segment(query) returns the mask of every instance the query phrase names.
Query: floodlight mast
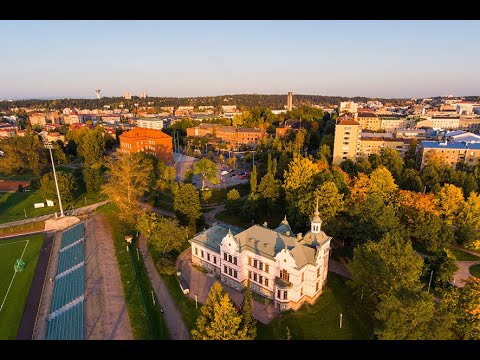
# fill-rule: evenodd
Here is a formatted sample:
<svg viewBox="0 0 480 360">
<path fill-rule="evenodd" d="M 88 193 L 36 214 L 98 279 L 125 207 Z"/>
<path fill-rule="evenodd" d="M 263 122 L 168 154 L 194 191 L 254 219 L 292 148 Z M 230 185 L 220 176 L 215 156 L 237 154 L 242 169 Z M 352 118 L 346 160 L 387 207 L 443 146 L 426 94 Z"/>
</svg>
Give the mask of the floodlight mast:
<svg viewBox="0 0 480 360">
<path fill-rule="evenodd" d="M 59 189 L 58 183 L 55 170 L 54 162 L 53 158 L 52 151 L 53 146 L 51 142 L 47 141 L 45 141 L 44 144 L 45 147 L 49 149 L 52 165 L 54 177 L 57 193 L 59 203 L 60 211 L 60 217 L 64 217 L 63 209 Z"/>
</svg>

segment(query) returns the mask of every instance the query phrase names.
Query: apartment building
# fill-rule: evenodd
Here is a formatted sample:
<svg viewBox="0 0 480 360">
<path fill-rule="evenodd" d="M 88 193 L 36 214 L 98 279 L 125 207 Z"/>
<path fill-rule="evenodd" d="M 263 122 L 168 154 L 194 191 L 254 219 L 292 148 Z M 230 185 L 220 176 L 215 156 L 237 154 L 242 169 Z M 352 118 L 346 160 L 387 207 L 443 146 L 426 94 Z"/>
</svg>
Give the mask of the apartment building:
<svg viewBox="0 0 480 360">
<path fill-rule="evenodd" d="M 350 117 L 341 116 L 337 120 L 335 130 L 333 156 L 333 165 L 339 165 L 343 161 L 347 159 L 354 161 L 356 161 L 357 154 L 359 150 L 359 146 L 361 125 Z"/>
<path fill-rule="evenodd" d="M 120 147 L 119 151 L 123 153 L 135 153 L 141 151 L 153 154 L 167 163 L 173 163 L 173 150 L 172 137 L 159 130 L 140 128 L 138 127 L 123 133 L 119 137 L 120 143 Z"/>
</svg>

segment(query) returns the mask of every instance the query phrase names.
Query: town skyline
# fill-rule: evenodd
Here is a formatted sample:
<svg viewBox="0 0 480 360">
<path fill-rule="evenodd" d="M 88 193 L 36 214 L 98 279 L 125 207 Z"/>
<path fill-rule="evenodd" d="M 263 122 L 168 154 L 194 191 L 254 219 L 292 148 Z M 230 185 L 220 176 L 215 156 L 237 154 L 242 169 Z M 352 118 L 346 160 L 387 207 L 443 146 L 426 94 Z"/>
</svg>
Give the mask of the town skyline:
<svg viewBox="0 0 480 360">
<path fill-rule="evenodd" d="M 4 85 L 0 91 L 0 99 L 53 98 L 94 98 L 94 89 L 101 88 L 103 96 L 119 96 L 127 91 L 136 94 L 144 91 L 154 96 L 183 97 L 212 96 L 224 94 L 281 94 L 291 90 L 295 94 L 320 94 L 331 96 L 386 98 L 423 98 L 436 95 L 468 96 L 476 94 L 479 75 L 469 70 L 474 68 L 477 50 L 471 46 L 480 27 L 479 21 L 330 21 L 0 21 L 0 33 L 4 44 L 15 57 L 15 62 L 9 56 L 0 60 L 0 74 Z M 448 44 L 452 44 L 456 50 L 448 52 L 438 52 Z M 469 56 L 458 56 L 461 49 L 468 49 Z"/>
</svg>

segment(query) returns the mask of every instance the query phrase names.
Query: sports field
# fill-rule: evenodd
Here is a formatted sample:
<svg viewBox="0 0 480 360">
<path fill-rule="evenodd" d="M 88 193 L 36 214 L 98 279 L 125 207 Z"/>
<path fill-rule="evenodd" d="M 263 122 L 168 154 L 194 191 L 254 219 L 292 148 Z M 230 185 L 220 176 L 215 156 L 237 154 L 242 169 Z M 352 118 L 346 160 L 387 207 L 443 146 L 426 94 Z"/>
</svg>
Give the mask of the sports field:
<svg viewBox="0 0 480 360">
<path fill-rule="evenodd" d="M 35 234 L 4 240 L 0 240 L 0 340 L 5 339 L 15 339 L 22 316 L 32 280 L 43 243 L 45 234 Z M 25 263 L 25 268 L 20 272 L 15 272 L 14 266 L 16 259 L 22 259 Z"/>
</svg>

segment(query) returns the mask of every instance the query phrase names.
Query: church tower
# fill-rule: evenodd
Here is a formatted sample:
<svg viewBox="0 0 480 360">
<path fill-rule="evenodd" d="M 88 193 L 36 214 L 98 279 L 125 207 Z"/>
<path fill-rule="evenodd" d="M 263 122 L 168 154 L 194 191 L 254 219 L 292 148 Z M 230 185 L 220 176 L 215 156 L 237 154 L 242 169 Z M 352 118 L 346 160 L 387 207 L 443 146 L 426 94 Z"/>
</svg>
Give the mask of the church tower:
<svg viewBox="0 0 480 360">
<path fill-rule="evenodd" d="M 311 233 L 315 233 L 314 234 L 320 233 L 322 221 L 319 216 L 318 205 L 318 198 L 317 196 L 316 208 L 313 219 L 311 221 Z"/>
</svg>

